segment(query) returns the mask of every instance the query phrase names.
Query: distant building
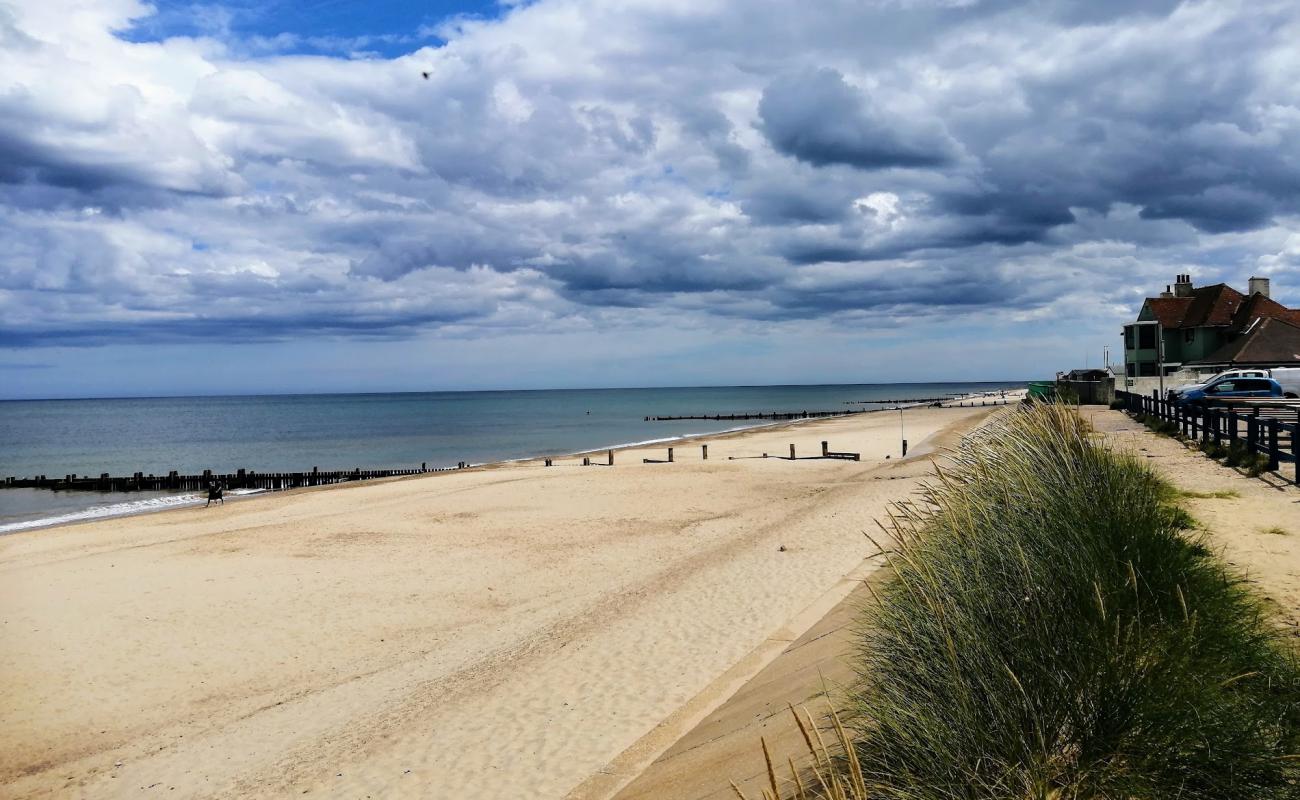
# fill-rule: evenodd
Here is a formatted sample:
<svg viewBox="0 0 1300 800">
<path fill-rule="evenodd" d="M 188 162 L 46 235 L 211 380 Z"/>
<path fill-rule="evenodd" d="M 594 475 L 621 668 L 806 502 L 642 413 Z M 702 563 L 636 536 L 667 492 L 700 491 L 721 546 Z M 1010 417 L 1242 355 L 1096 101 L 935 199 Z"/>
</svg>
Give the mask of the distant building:
<svg viewBox="0 0 1300 800">
<path fill-rule="evenodd" d="M 1135 322 L 1123 327 L 1126 378 L 1153 378 L 1181 371 L 1209 372 L 1233 366 L 1300 366 L 1300 310 L 1289 309 L 1270 298 L 1270 279 L 1251 277 L 1246 295 L 1223 283 L 1198 288 L 1193 286 L 1190 275 L 1183 274 L 1159 296 L 1146 298 Z"/>
</svg>

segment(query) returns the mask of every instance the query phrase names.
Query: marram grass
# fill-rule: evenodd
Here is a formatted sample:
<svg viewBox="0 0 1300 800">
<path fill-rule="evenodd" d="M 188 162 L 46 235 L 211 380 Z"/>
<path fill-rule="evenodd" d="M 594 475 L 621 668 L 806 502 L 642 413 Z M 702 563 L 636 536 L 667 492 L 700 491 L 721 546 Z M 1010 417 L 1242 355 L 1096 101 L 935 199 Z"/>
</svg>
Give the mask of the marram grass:
<svg viewBox="0 0 1300 800">
<path fill-rule="evenodd" d="M 828 790 L 832 760 L 825 742 L 807 737 L 820 778 L 778 781 L 774 769 L 766 796 L 904 800 L 1101 800 L 1265 800 L 1300 797 L 1300 681 L 1294 652 L 1247 585 L 1186 531 L 1190 518 L 1174 504 L 1175 493 L 1136 458 L 1099 445 L 1076 413 L 1064 406 L 1040 404 L 1002 417 L 978 431 L 916 501 L 900 507 L 889 528 L 893 574 L 863 621 L 855 652 L 860 679 L 851 694 L 839 749 L 834 790 Z"/>
</svg>

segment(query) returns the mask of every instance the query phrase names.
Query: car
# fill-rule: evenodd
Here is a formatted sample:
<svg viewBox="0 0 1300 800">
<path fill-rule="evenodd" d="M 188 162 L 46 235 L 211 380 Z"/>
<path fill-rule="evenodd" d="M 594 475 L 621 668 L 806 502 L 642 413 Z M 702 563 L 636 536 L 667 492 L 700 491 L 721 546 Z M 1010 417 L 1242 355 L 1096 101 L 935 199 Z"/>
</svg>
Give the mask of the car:
<svg viewBox="0 0 1300 800">
<path fill-rule="evenodd" d="M 1284 393 L 1279 382 L 1269 377 L 1243 377 L 1231 376 L 1226 378 L 1221 378 L 1206 384 L 1203 388 L 1190 389 L 1177 395 L 1173 401 L 1179 405 L 1193 405 L 1204 406 L 1221 399 L 1233 399 L 1282 397 Z"/>
<path fill-rule="evenodd" d="M 1231 377 L 1256 378 L 1265 378 L 1272 377 L 1268 369 L 1230 369 L 1214 375 L 1202 381 L 1192 384 L 1172 388 L 1167 391 L 1167 398 L 1175 401 L 1178 395 L 1188 391 L 1202 389 L 1209 384 L 1218 380 Z M 1297 375 L 1297 380 L 1300 381 L 1300 375 Z"/>
</svg>

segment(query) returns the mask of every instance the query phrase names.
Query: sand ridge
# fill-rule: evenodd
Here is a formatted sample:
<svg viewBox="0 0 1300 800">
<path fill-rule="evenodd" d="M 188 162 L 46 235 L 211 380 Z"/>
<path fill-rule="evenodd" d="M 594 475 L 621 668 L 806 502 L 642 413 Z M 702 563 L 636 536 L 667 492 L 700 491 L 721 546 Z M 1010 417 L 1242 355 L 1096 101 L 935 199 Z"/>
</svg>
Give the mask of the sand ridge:
<svg viewBox="0 0 1300 800">
<path fill-rule="evenodd" d="M 897 454 L 897 412 L 825 420 L 710 439 L 709 461 L 701 461 L 698 443 L 675 444 L 675 464 L 641 464 L 642 457 L 663 458 L 665 446 L 620 451 L 614 468 L 532 463 L 259 498 L 212 509 L 197 508 L 12 535 L 0 539 L 3 753 L 0 794 L 6 797 L 160 795 L 187 797 L 317 795 L 336 797 L 394 796 L 559 797 L 604 767 L 861 563 L 873 548 L 861 534 L 891 501 L 904 498 L 916 479 L 882 458 Z M 941 430 L 973 426 L 989 408 L 907 410 L 904 421 L 912 444 Z M 825 438 L 834 450 L 861 451 L 863 462 L 753 458 L 763 452 L 814 455 Z"/>
</svg>

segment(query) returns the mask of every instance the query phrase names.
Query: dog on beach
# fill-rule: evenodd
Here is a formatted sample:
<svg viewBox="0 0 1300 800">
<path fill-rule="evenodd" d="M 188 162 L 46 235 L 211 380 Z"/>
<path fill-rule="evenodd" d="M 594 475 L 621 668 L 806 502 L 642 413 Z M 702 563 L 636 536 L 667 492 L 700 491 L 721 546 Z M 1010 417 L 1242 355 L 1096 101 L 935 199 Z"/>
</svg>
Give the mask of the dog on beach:
<svg viewBox="0 0 1300 800">
<path fill-rule="evenodd" d="M 215 500 L 224 505 L 224 497 L 223 499 L 224 487 L 220 482 L 216 482 L 209 485 L 207 496 L 207 503 L 204 508 L 209 506 Z"/>
</svg>

